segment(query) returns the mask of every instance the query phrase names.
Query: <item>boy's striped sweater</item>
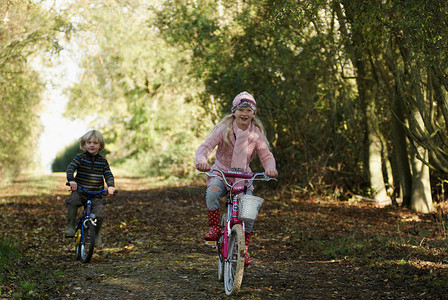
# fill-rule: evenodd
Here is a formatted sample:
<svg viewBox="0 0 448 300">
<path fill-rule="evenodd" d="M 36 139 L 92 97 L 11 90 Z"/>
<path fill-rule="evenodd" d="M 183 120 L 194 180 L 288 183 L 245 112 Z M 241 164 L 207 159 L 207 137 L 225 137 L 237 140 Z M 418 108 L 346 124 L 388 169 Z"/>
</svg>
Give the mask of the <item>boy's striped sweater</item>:
<svg viewBox="0 0 448 300">
<path fill-rule="evenodd" d="M 114 187 L 114 177 L 111 171 L 107 160 L 99 154 L 94 156 L 87 152 L 77 155 L 69 165 L 66 171 L 68 181 L 74 181 L 90 192 L 96 192 L 104 189 L 104 178 L 108 187 Z"/>
</svg>

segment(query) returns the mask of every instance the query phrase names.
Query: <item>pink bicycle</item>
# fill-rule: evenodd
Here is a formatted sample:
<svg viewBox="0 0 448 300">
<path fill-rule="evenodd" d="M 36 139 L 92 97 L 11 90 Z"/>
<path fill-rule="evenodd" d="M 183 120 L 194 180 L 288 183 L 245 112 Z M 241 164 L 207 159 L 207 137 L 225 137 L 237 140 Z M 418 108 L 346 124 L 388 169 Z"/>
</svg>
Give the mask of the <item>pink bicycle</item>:
<svg viewBox="0 0 448 300">
<path fill-rule="evenodd" d="M 213 168 L 208 172 L 202 172 L 198 174 L 205 174 L 210 177 L 219 177 L 223 178 L 223 182 L 229 187 L 229 192 L 226 199 L 227 213 L 222 214 L 221 223 L 222 229 L 220 237 L 218 241 L 206 241 L 206 244 L 216 247 L 218 254 L 218 280 L 223 281 L 226 295 L 235 295 L 240 289 L 244 272 L 245 246 L 245 229 L 244 220 L 255 220 L 259 210 L 263 202 L 262 198 L 246 194 L 248 188 L 252 185 L 255 180 L 265 181 L 276 180 L 265 175 L 265 173 L 256 173 L 232 171 L 227 171 Z M 238 178 L 231 184 L 227 178 Z"/>
</svg>

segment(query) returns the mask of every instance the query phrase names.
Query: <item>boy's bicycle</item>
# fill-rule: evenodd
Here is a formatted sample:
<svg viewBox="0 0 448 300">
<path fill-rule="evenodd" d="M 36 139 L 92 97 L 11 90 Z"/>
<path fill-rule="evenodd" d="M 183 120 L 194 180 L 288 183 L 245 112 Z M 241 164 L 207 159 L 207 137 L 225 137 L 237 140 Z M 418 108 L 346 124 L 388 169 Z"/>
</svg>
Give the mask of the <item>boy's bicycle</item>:
<svg viewBox="0 0 448 300">
<path fill-rule="evenodd" d="M 75 256 L 77 260 L 81 260 L 81 262 L 86 263 L 90 262 L 93 252 L 95 245 L 97 219 L 95 214 L 91 212 L 91 202 L 93 197 L 98 195 L 107 196 L 108 194 L 107 190 L 104 189 L 100 191 L 92 193 L 87 191 L 87 190 L 78 184 L 78 189 L 81 189 L 89 197 L 84 205 L 84 210 L 79 219 L 77 225 L 74 244 L 75 248 Z M 66 185 L 70 185 L 67 181 Z M 113 193 L 116 194 L 117 190 Z"/>
<path fill-rule="evenodd" d="M 255 180 L 265 181 L 276 180 L 265 175 L 265 173 L 253 173 L 247 172 L 229 171 L 212 168 L 209 172 L 201 172 L 198 174 L 205 174 L 210 177 L 222 177 L 224 182 L 230 189 L 226 199 L 227 213 L 222 214 L 221 223 L 222 229 L 220 237 L 218 241 L 207 242 L 205 243 L 216 247 L 218 252 L 218 280 L 224 281 L 225 293 L 230 296 L 239 292 L 243 278 L 245 254 L 245 229 L 244 220 L 254 220 L 263 201 L 262 198 L 246 194 L 248 188 L 252 185 Z M 226 178 L 238 178 L 235 182 L 231 183 Z"/>
</svg>

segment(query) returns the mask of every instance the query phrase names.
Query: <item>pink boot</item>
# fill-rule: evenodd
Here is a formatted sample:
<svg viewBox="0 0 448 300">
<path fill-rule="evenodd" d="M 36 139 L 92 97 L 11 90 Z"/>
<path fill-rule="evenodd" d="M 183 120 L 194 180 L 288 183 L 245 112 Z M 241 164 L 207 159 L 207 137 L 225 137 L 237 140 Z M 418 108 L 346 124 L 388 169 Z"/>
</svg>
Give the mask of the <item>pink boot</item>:
<svg viewBox="0 0 448 300">
<path fill-rule="evenodd" d="M 212 211 L 208 210 L 209 227 L 209 231 L 204 237 L 205 240 L 210 241 L 216 241 L 219 239 L 221 232 L 220 220 L 220 216 L 219 209 L 217 209 Z"/>
<path fill-rule="evenodd" d="M 249 233 L 245 232 L 245 265 L 251 265 L 252 263 L 252 261 L 248 252 L 248 248 L 250 241 L 251 238 L 253 234 L 253 232 Z"/>
</svg>

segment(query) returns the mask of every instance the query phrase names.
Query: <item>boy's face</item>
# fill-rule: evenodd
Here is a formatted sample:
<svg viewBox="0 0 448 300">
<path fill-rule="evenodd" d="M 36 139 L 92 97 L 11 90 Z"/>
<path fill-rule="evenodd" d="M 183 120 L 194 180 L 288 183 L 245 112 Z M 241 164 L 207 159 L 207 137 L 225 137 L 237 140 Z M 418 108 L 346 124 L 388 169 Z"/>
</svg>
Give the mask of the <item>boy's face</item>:
<svg viewBox="0 0 448 300">
<path fill-rule="evenodd" d="M 98 153 L 100 149 L 100 144 L 96 139 L 92 138 L 87 141 L 86 140 L 85 147 L 86 151 L 93 155 L 99 154 Z"/>
</svg>

